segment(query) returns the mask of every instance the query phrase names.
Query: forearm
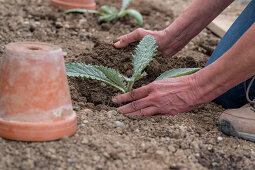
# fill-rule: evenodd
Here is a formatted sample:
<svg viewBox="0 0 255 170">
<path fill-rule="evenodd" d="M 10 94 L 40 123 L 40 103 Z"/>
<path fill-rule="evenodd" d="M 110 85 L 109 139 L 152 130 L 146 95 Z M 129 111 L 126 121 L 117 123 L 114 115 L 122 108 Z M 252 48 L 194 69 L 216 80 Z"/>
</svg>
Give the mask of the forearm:
<svg viewBox="0 0 255 170">
<path fill-rule="evenodd" d="M 253 24 L 245 34 L 238 40 L 236 44 L 221 57 L 216 61 L 207 67 L 194 74 L 197 84 L 198 90 L 200 94 L 201 98 L 200 99 L 200 103 L 205 103 L 211 101 L 231 88 L 248 79 L 255 74 L 255 24 Z"/>
<path fill-rule="evenodd" d="M 234 1 L 232 0 L 194 0 L 190 6 L 168 27 L 164 30 L 165 32 L 165 36 L 169 37 L 169 42 L 170 42 L 169 46 L 173 49 L 173 54 L 180 50 L 181 49 L 194 37 L 200 32 L 217 16 L 229 5 Z"/>
</svg>

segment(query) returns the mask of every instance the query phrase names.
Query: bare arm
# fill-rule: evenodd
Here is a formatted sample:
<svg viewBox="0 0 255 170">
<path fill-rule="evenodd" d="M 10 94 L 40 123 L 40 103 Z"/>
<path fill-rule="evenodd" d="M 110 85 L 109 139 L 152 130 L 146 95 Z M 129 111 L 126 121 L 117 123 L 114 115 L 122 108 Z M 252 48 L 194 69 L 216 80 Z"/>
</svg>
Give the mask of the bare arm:
<svg viewBox="0 0 255 170">
<path fill-rule="evenodd" d="M 206 103 L 214 99 L 236 85 L 246 80 L 255 74 L 255 22 L 249 29 L 237 42 L 234 46 L 215 62 L 199 71 L 194 74 L 177 78 L 172 78 L 156 81 L 146 86 L 136 89 L 131 92 L 116 97 L 112 100 L 117 103 L 132 102 L 117 109 L 122 113 L 136 115 L 147 115 L 164 114 L 173 115 L 187 111 L 202 103 Z"/>
<path fill-rule="evenodd" d="M 195 36 L 203 29 L 218 15 L 230 4 L 234 1 L 232 0 L 194 0 L 190 6 L 168 27 L 161 31 L 155 31 L 145 30 L 141 28 L 121 37 L 119 42 L 115 43 L 115 48 L 120 48 L 124 47 L 133 42 L 141 40 L 144 36 L 149 34 L 154 36 L 157 40 L 158 45 L 160 50 L 169 55 L 173 55 L 181 49 Z"/>
<path fill-rule="evenodd" d="M 187 43 L 199 33 L 215 18 L 229 5 L 234 1 L 232 0 L 194 0 L 190 6 L 168 27 L 164 30 L 165 32 L 165 36 L 168 37 L 167 42 L 168 46 L 165 48 L 167 48 L 167 52 L 166 53 L 170 55 L 173 55 L 183 48 Z"/>
<path fill-rule="evenodd" d="M 195 74 L 198 83 L 198 87 L 202 89 L 200 94 L 201 98 L 201 103 L 205 103 L 212 100 L 226 91 L 231 88 L 255 75 L 255 22 L 244 35 L 238 40 L 236 44 L 221 57 L 216 61 L 207 67 L 196 73 Z"/>
</svg>

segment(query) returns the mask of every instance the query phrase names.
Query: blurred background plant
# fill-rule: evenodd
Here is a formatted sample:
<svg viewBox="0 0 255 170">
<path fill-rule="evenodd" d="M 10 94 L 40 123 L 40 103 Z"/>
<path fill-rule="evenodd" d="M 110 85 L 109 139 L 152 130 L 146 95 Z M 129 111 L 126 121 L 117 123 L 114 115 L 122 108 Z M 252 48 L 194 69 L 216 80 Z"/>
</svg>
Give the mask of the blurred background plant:
<svg viewBox="0 0 255 170">
<path fill-rule="evenodd" d="M 118 10 L 114 7 L 110 7 L 105 5 L 100 8 L 104 11 L 102 12 L 94 10 L 78 9 L 74 9 L 66 10 L 65 12 L 66 14 L 73 13 L 90 13 L 98 15 L 100 15 L 99 20 L 98 18 L 99 23 L 113 20 L 117 18 L 122 18 L 128 15 L 132 17 L 136 20 L 139 25 L 142 25 L 143 23 L 143 18 L 141 14 L 136 10 L 132 9 L 127 9 L 128 5 L 130 4 L 131 0 L 122 0 L 122 7 L 118 13 Z"/>
</svg>

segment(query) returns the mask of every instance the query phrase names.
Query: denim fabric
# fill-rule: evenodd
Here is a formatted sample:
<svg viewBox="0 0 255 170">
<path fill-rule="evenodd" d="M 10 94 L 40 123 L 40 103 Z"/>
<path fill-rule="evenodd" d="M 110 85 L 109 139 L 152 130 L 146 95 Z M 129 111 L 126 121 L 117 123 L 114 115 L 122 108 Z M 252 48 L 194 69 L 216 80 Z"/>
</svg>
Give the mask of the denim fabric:
<svg viewBox="0 0 255 170">
<path fill-rule="evenodd" d="M 255 21 L 255 0 L 252 0 L 241 14 L 233 24 L 224 36 L 214 51 L 206 65 L 208 66 L 209 65 L 215 61 L 220 57 L 233 46 L 236 42 L 250 27 Z M 214 102 L 221 105 L 225 108 L 238 108 L 246 104 L 247 103 L 246 96 L 246 90 L 248 85 L 251 80 L 251 77 L 250 79 L 236 86 L 214 100 Z M 255 84 L 254 82 L 249 93 L 251 99 L 255 99 Z M 255 48 L 255 43 L 254 46 Z"/>
</svg>

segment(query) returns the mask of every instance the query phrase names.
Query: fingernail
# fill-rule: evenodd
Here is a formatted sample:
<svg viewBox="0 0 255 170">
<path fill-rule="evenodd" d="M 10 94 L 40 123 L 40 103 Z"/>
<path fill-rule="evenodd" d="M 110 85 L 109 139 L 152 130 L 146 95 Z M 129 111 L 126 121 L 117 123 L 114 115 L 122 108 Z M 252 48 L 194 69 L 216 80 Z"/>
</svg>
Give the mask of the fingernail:
<svg viewBox="0 0 255 170">
<path fill-rule="evenodd" d="M 120 41 L 119 41 L 115 43 L 114 46 L 117 47 L 120 45 Z"/>
<path fill-rule="evenodd" d="M 114 43 L 118 43 L 116 42 L 120 41 L 120 38 L 116 38 L 118 39 L 114 39 L 113 42 Z"/>
<path fill-rule="evenodd" d="M 117 99 L 115 98 L 114 98 L 111 100 L 115 103 L 117 103 Z"/>
</svg>

